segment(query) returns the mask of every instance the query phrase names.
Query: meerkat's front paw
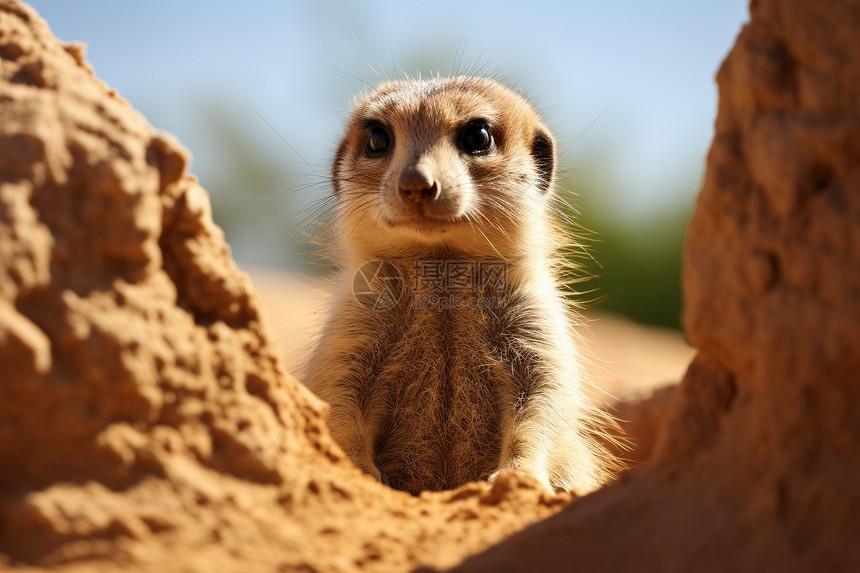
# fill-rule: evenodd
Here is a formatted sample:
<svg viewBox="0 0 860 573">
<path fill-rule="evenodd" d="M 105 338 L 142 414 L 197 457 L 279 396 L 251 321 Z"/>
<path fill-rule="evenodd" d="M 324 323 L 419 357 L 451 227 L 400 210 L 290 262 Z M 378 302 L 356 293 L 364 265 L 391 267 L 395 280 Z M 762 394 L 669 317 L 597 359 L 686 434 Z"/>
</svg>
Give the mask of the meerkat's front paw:
<svg viewBox="0 0 860 573">
<path fill-rule="evenodd" d="M 371 467 L 364 472 L 367 473 L 376 479 L 376 480 L 385 485 L 388 485 L 388 480 L 386 474 L 380 471 L 375 465 L 371 465 Z"/>
<path fill-rule="evenodd" d="M 365 473 L 376 479 L 376 480 L 385 485 L 389 485 L 388 484 L 387 476 L 379 470 L 373 462 L 369 461 L 364 461 L 360 463 L 355 464 Z"/>
<path fill-rule="evenodd" d="M 344 452 L 349 460 L 360 470 L 364 473 L 372 477 L 381 483 L 388 485 L 387 477 L 377 468 L 374 462 L 374 456 L 372 451 L 368 450 L 360 450 L 353 448 L 344 448 Z"/>
<path fill-rule="evenodd" d="M 549 478 L 545 470 L 526 469 L 526 468 L 511 465 L 507 465 L 493 472 L 486 477 L 488 483 L 493 484 L 499 479 L 500 475 L 513 474 L 527 475 L 533 478 L 541 484 L 548 491 L 553 492 L 554 488 L 550 483 Z"/>
</svg>

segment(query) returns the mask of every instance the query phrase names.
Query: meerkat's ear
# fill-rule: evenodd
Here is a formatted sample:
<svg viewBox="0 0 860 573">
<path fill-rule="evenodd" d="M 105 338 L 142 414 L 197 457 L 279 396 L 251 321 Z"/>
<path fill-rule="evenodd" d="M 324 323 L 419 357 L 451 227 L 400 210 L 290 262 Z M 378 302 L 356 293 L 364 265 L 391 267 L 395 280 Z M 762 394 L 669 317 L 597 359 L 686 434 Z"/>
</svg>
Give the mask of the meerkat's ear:
<svg viewBox="0 0 860 573">
<path fill-rule="evenodd" d="M 536 131 L 531 144 L 531 154 L 536 167 L 539 178 L 537 186 L 541 193 L 545 193 L 552 188 L 555 172 L 555 143 L 551 134 L 541 125 Z"/>
</svg>

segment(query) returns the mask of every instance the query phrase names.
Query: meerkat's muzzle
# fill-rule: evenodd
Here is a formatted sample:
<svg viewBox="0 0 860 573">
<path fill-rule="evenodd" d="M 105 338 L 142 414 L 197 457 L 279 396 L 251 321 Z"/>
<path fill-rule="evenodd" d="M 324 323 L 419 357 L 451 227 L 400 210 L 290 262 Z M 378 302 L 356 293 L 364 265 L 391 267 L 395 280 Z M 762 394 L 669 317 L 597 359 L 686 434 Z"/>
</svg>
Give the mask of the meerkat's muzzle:
<svg viewBox="0 0 860 573">
<path fill-rule="evenodd" d="M 450 163 L 454 158 L 444 158 L 440 161 L 438 148 L 434 153 L 424 154 L 406 164 L 400 171 L 396 179 L 396 192 L 388 196 L 392 203 L 392 211 L 400 215 L 402 224 L 416 224 L 423 228 L 430 224 L 449 224 L 459 222 L 468 207 L 468 191 L 451 181 L 448 176 L 451 169 Z"/>
</svg>

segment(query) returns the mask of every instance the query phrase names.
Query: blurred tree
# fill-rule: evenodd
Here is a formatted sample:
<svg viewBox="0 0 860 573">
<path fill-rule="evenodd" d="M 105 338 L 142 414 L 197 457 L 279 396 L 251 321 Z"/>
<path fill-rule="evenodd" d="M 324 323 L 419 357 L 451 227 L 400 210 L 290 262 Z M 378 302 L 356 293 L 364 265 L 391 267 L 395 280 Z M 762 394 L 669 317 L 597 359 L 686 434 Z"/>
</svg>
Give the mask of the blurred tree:
<svg viewBox="0 0 860 573">
<path fill-rule="evenodd" d="M 299 199 L 290 190 L 295 188 L 296 179 L 286 166 L 289 148 L 269 149 L 261 143 L 260 135 L 261 129 L 268 129 L 260 118 L 248 110 L 216 100 L 207 100 L 193 107 L 196 111 L 193 119 L 210 141 L 209 156 L 199 166 L 195 165 L 203 184 L 210 192 L 215 222 L 222 228 L 236 260 L 240 263 L 294 270 L 301 266 L 299 258 L 300 245 L 293 239 L 295 215 L 300 209 Z"/>
</svg>

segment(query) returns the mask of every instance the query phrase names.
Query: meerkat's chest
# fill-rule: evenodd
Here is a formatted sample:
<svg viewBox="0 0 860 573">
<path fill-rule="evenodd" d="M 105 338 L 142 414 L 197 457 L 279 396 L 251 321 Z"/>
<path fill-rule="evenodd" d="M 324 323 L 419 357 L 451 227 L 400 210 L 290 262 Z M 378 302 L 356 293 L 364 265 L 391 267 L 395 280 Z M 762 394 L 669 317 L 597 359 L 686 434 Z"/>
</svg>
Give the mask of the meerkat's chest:
<svg viewBox="0 0 860 573">
<path fill-rule="evenodd" d="M 510 393 L 505 389 L 513 383 L 494 342 L 488 335 L 492 314 L 478 308 L 434 309 L 415 310 L 398 340 L 394 341 L 373 385 L 386 394 L 386 417 L 376 445 L 377 460 L 393 486 L 416 491 L 423 489 L 445 489 L 480 477 L 496 468 L 500 449 L 500 396 Z"/>
</svg>

